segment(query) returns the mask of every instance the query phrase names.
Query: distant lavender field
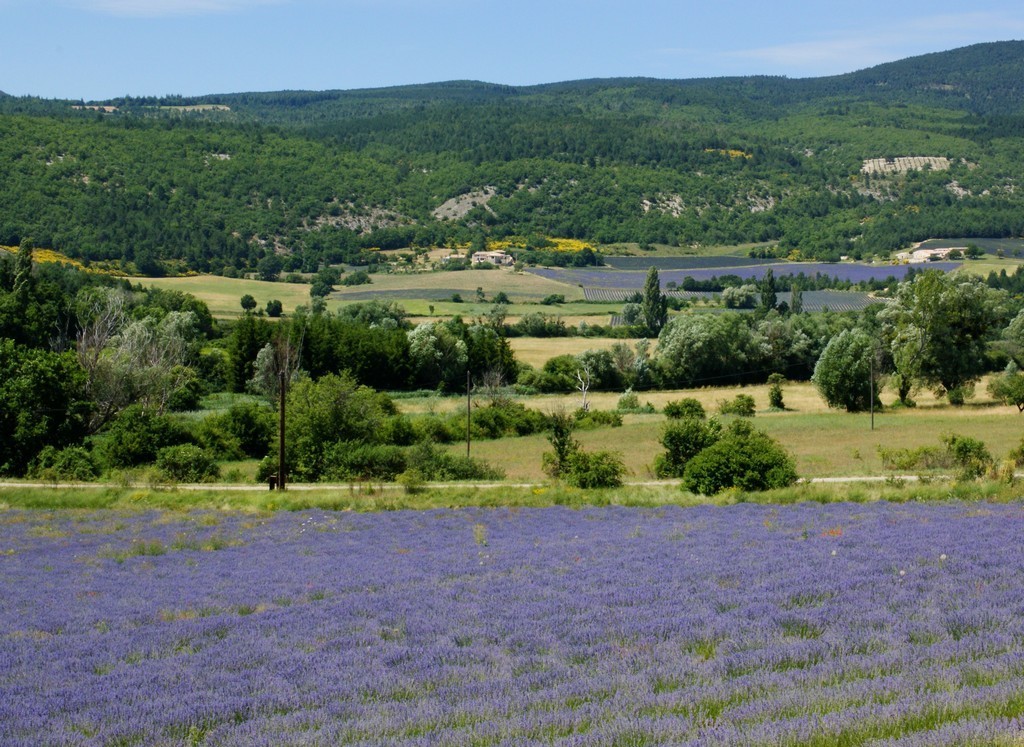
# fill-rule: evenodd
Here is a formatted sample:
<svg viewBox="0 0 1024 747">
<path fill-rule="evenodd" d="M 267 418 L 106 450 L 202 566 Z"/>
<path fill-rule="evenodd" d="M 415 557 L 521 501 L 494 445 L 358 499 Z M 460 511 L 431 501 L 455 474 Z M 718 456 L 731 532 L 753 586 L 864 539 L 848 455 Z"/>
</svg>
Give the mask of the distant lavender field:
<svg viewBox="0 0 1024 747">
<path fill-rule="evenodd" d="M 810 278 L 819 275 L 837 278 L 844 281 L 862 282 L 874 279 L 883 280 L 891 276 L 899 280 L 904 278 L 909 270 L 938 269 L 948 273 L 962 265 L 956 262 L 931 262 L 926 264 L 908 265 L 873 265 L 842 263 L 802 263 L 770 264 L 677 270 L 659 270 L 659 278 L 664 289 L 670 281 L 680 285 L 688 277 L 701 281 L 725 275 L 734 275 L 745 279 L 760 280 L 768 268 L 772 269 L 775 277 L 803 275 Z M 647 271 L 581 268 L 530 268 L 530 272 L 560 282 L 589 287 L 641 290 L 646 279 Z"/>
<path fill-rule="evenodd" d="M 6 745 L 824 745 L 1017 745 L 1024 731 L 1024 507 L 951 503 L 722 508 L 471 510 L 366 515 L 314 512 L 269 515 L 0 512 L 0 744 Z"/>
</svg>

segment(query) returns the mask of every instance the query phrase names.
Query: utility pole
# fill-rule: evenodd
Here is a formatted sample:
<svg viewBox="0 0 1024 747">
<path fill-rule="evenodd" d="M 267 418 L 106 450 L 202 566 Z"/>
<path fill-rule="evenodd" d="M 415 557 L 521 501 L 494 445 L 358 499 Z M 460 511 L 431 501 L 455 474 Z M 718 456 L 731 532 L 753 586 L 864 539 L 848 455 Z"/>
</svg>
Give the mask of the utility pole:
<svg viewBox="0 0 1024 747">
<path fill-rule="evenodd" d="M 869 402 L 871 421 L 871 430 L 874 431 L 874 388 L 875 378 L 874 374 L 875 352 L 872 348 L 869 366 L 870 373 L 869 376 L 869 381 L 870 403 Z"/>
<path fill-rule="evenodd" d="M 279 454 L 278 477 L 278 490 L 285 490 L 285 423 L 285 415 L 286 383 L 287 379 L 286 370 L 279 370 Z"/>
</svg>

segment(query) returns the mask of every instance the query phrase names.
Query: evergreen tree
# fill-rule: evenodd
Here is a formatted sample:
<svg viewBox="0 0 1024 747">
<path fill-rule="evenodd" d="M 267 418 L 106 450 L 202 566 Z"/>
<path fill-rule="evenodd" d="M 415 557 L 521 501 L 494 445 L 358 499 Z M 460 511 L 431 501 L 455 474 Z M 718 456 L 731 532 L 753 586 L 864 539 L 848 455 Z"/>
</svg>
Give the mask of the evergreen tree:
<svg viewBox="0 0 1024 747">
<path fill-rule="evenodd" d="M 651 266 L 647 276 L 640 304 L 642 322 L 648 335 L 657 338 L 668 319 L 668 298 L 661 292 L 659 274 L 656 267 Z"/>
<path fill-rule="evenodd" d="M 769 267 L 765 273 L 760 285 L 761 301 L 761 307 L 765 312 L 770 311 L 776 308 L 778 302 L 776 285 L 773 270 Z"/>
</svg>

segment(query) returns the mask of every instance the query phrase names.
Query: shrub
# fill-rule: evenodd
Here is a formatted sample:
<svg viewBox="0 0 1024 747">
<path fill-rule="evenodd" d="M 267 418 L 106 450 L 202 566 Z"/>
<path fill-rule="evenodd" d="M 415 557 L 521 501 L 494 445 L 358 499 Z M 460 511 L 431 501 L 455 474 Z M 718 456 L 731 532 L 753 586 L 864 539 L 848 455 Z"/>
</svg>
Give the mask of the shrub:
<svg viewBox="0 0 1024 747">
<path fill-rule="evenodd" d="M 697 400 L 693 398 L 683 398 L 683 399 L 666 403 L 663 410 L 666 417 L 673 419 L 691 418 L 704 419 L 706 415 L 703 405 Z"/>
<path fill-rule="evenodd" d="M 465 439 L 465 419 L 464 415 L 458 420 L 453 416 L 447 418 L 434 414 L 427 414 L 415 418 L 412 422 L 418 441 L 428 441 L 436 443 L 451 443 L 461 439 Z"/>
<path fill-rule="evenodd" d="M 353 286 L 372 283 L 372 280 L 366 270 L 359 270 L 346 275 L 341 281 L 341 285 L 346 286 Z"/>
<path fill-rule="evenodd" d="M 202 421 L 197 429 L 196 435 L 202 446 L 214 452 L 222 459 L 234 459 L 246 457 L 261 458 L 269 453 L 273 441 L 277 434 L 278 423 L 277 412 L 266 406 L 255 402 L 247 401 L 233 404 L 226 412 L 208 416 Z"/>
<path fill-rule="evenodd" d="M 683 476 L 683 487 L 692 492 L 710 496 L 730 488 L 736 488 L 746 491 L 758 491 L 790 486 L 797 478 L 793 460 L 781 446 L 767 435 L 754 429 L 746 422 L 737 420 L 718 441 L 695 456 L 687 463 Z"/>
<path fill-rule="evenodd" d="M 565 482 L 571 486 L 585 489 L 617 487 L 621 486 L 625 468 L 621 456 L 615 453 L 606 451 L 589 452 L 578 450 L 569 458 L 568 469 L 564 474 Z"/>
<path fill-rule="evenodd" d="M 951 466 L 952 460 L 948 451 L 944 451 L 937 447 L 925 446 L 914 448 L 902 448 L 890 449 L 879 445 L 878 453 L 882 461 L 883 468 L 895 470 L 913 470 L 943 468 Z"/>
<path fill-rule="evenodd" d="M 374 444 L 359 442 L 341 442 L 331 445 L 325 455 L 325 464 L 322 479 L 329 480 L 382 480 L 391 481 L 407 469 L 406 450 L 394 445 Z"/>
<path fill-rule="evenodd" d="M 540 432 L 548 428 L 548 417 L 539 411 L 531 409 L 520 403 L 507 400 L 500 400 L 484 407 L 475 408 L 471 413 L 472 434 L 475 438 L 486 439 L 495 439 L 507 436 L 525 436 Z M 453 429 L 461 427 L 461 433 L 464 438 L 465 414 L 456 413 L 451 416 Z"/>
<path fill-rule="evenodd" d="M 429 443 L 421 443 L 409 449 L 407 455 L 408 471 L 416 470 L 426 480 L 502 480 L 505 474 L 499 469 L 479 460 L 439 449 Z"/>
<path fill-rule="evenodd" d="M 40 479 L 56 481 L 73 481 L 86 482 L 96 479 L 100 473 L 99 467 L 92 453 L 84 447 L 69 447 L 62 449 L 57 449 L 52 446 L 46 446 L 38 454 L 30 471 L 31 476 Z"/>
<path fill-rule="evenodd" d="M 756 412 L 756 407 L 755 402 L 752 396 L 745 394 L 737 394 L 733 400 L 722 400 L 719 404 L 719 412 L 724 415 L 729 414 L 745 417 L 754 417 Z"/>
<path fill-rule="evenodd" d="M 110 467 L 130 467 L 153 462 L 156 458 L 158 451 L 163 447 L 187 443 L 192 439 L 183 426 L 167 416 L 156 415 L 138 405 L 133 405 L 123 410 L 109 428 L 100 448 L 100 455 Z"/>
<path fill-rule="evenodd" d="M 621 427 L 622 423 L 622 414 L 616 411 L 590 410 L 585 410 L 579 409 L 574 413 L 575 423 L 577 428 L 587 430 L 604 426 L 613 427 Z"/>
<path fill-rule="evenodd" d="M 993 458 L 984 443 L 971 437 L 950 434 L 942 438 L 955 465 L 959 467 L 957 478 L 963 480 L 976 479 L 987 473 L 994 463 Z"/>
<path fill-rule="evenodd" d="M 621 395 L 618 400 L 616 409 L 619 411 L 635 411 L 641 408 L 638 396 L 630 389 L 629 389 Z"/>
<path fill-rule="evenodd" d="M 219 476 L 219 468 L 213 456 L 201 448 L 193 444 L 181 444 L 160 449 L 156 458 L 156 466 L 169 481 L 192 483 L 206 482 L 215 479 Z"/>
<path fill-rule="evenodd" d="M 721 424 L 716 420 L 704 421 L 693 417 L 667 423 L 660 441 L 667 451 L 656 456 L 654 464 L 654 472 L 660 479 L 682 477 L 687 463 L 700 452 L 718 441 L 721 436 Z"/>
<path fill-rule="evenodd" d="M 769 389 L 768 396 L 770 408 L 777 410 L 785 410 L 783 398 L 782 384 L 785 383 L 785 377 L 778 373 L 773 373 L 768 378 Z"/>
<path fill-rule="evenodd" d="M 545 472 L 552 477 L 557 479 L 568 471 L 571 457 L 580 450 L 579 442 L 572 438 L 572 432 L 575 426 L 575 418 L 563 411 L 551 414 L 550 425 L 551 431 L 547 438 L 554 448 L 554 452 L 545 452 L 542 456 L 542 465 Z"/>
</svg>

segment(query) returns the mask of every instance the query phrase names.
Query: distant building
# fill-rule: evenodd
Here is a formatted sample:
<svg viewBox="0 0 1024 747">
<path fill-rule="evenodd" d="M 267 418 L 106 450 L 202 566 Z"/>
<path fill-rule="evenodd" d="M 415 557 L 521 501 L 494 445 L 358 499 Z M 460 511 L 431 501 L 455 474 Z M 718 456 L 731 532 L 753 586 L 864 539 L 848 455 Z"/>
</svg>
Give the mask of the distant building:
<svg viewBox="0 0 1024 747">
<path fill-rule="evenodd" d="M 484 263 L 488 263 L 499 266 L 511 266 L 514 262 L 514 258 L 510 255 L 502 251 L 480 251 L 474 253 L 471 258 L 471 263 L 475 265 Z"/>
</svg>

